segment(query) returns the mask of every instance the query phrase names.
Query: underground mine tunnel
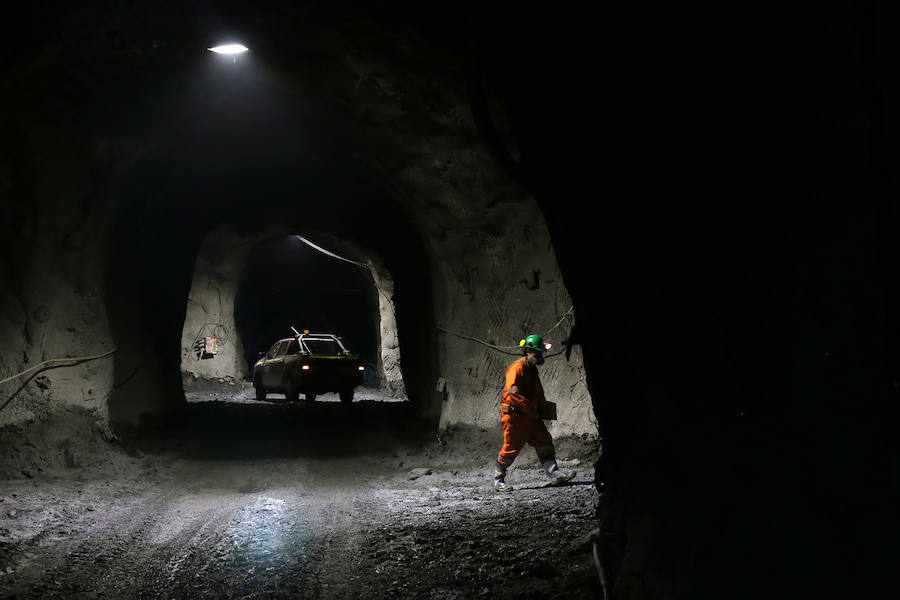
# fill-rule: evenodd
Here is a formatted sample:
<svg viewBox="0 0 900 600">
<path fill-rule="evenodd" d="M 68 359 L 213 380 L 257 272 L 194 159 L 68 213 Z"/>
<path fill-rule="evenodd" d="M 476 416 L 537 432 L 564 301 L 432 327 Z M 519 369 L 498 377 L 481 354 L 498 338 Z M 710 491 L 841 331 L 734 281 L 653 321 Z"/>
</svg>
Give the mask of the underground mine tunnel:
<svg viewBox="0 0 900 600">
<path fill-rule="evenodd" d="M 4 22 L 0 110 L 0 597 L 597 598 L 635 599 L 876 597 L 891 585 L 898 528 L 898 209 L 897 9 L 881 3 L 755 6 L 753 11 L 688 3 L 675 6 L 532 7 L 526 3 L 136 2 L 74 5 L 54 12 L 35 2 Z M 521 356 L 520 340 L 535 332 L 553 344 L 537 373 L 558 417 L 546 420 L 560 468 L 578 473 L 567 485 L 551 486 L 528 445 L 507 473 L 513 492 L 496 493 L 491 480 L 503 437 L 499 412 L 506 368 Z M 309 400 L 274 390 L 261 398 L 254 393 L 253 366 L 293 328 L 343 337 L 365 374 L 349 403 L 328 392 Z M 211 49 L 241 43 L 248 51 L 225 55 Z"/>
</svg>

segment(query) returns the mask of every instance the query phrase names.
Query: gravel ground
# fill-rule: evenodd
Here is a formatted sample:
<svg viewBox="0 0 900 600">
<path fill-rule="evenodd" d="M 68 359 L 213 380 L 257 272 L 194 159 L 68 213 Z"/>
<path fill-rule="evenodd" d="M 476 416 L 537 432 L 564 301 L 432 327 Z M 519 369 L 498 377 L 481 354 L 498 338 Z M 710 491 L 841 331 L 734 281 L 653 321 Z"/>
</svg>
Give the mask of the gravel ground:
<svg viewBox="0 0 900 600">
<path fill-rule="evenodd" d="M 563 464 L 583 470 L 569 487 L 547 488 L 536 461 L 524 455 L 508 480 L 518 487 L 512 494 L 497 494 L 490 486 L 489 466 L 496 440 L 467 438 L 433 441 L 415 435 L 405 404 L 365 399 L 349 407 L 330 402 L 300 403 L 244 401 L 224 392 L 214 399 L 193 398 L 177 426 L 113 439 L 99 427 L 89 427 L 91 442 L 44 448 L 26 429 L 1 432 L 6 480 L 0 480 L 0 598 L 197 598 L 289 597 L 296 598 L 596 598 L 601 594 L 589 544 L 598 496 L 592 480 L 591 455 L 567 456 Z M 68 414 L 66 421 L 72 429 L 86 419 Z M 60 458 L 27 465 L 38 454 Z M 39 453 L 21 454 L 11 449 L 28 445 Z"/>
</svg>

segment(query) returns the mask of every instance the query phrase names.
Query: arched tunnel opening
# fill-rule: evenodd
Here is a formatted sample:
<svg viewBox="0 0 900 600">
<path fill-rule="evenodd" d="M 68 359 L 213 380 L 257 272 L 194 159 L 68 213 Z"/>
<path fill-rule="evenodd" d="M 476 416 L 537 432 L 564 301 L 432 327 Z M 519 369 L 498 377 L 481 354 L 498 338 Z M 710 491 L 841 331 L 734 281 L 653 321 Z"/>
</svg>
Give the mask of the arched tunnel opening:
<svg viewBox="0 0 900 600">
<path fill-rule="evenodd" d="M 380 351 L 378 292 L 371 275 L 366 268 L 327 255 L 304 243 L 297 234 L 263 243 L 252 250 L 235 302 L 235 321 L 245 349 L 244 356 L 249 371 L 261 354 L 266 352 L 274 340 L 292 335 L 291 328 L 339 336 L 347 349 L 359 355 L 367 367 L 367 383 L 373 378 Z"/>
<path fill-rule="evenodd" d="M 0 507 L 0 588 L 4 597 L 617 598 L 875 597 L 891 588 L 898 524 L 898 333 L 897 154 L 896 7 L 834 4 L 726 14 L 725 8 L 605 5 L 601 16 L 518 3 L 200 2 L 165 4 L 142 1 L 72 5 L 53 13 L 35 2 L 0 24 L 9 43 L 0 60 Z M 258 398 L 252 369 L 293 327 L 342 337 L 366 374 L 350 403 L 322 394 L 310 403 L 278 384 Z M 545 343 L 536 415 L 514 401 L 525 345 Z M 223 55 L 212 50 L 223 43 L 244 43 L 246 53 Z M 346 260 L 317 252 L 294 235 Z"/>
<path fill-rule="evenodd" d="M 391 342 L 397 339 L 397 323 L 389 293 L 393 291 L 393 281 L 376 257 L 365 257 L 366 263 L 338 255 L 298 234 L 272 236 L 268 233 L 241 239 L 228 229 L 221 229 L 209 235 L 200 249 L 192 278 L 181 342 L 183 377 L 186 385 L 200 381 L 254 382 L 254 368 L 277 341 L 304 331 L 336 337 L 341 350 L 356 357 L 363 368 L 362 379 L 358 383 L 402 398 L 404 390 L 399 348 Z M 334 244 L 347 245 L 337 239 Z"/>
<path fill-rule="evenodd" d="M 401 433 L 415 417 L 401 406 L 383 407 L 384 402 L 407 402 L 393 301 L 394 281 L 378 257 L 324 234 L 305 234 L 361 259 L 355 260 L 335 253 L 301 235 L 263 231 L 241 237 L 229 228 L 219 228 L 204 238 L 195 261 L 181 338 L 181 375 L 187 405 L 177 428 L 188 433 L 190 454 L 209 456 L 339 456 L 378 453 L 427 438 L 427 428 L 410 437 Z M 377 434 L 367 431 L 377 424 Z M 347 404 L 357 403 L 350 413 Z M 321 405 L 340 402 L 343 406 Z"/>
</svg>

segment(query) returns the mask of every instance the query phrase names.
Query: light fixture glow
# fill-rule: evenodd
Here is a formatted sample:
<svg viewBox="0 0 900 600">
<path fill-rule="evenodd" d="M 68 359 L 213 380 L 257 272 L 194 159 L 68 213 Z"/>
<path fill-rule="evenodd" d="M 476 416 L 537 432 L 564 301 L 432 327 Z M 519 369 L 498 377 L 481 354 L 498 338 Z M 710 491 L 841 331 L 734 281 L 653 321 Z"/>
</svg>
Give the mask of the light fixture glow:
<svg viewBox="0 0 900 600">
<path fill-rule="evenodd" d="M 208 48 L 209 51 L 219 54 L 233 55 L 234 54 L 240 54 L 248 51 L 247 47 L 241 44 L 227 44 L 214 47 Z"/>
</svg>

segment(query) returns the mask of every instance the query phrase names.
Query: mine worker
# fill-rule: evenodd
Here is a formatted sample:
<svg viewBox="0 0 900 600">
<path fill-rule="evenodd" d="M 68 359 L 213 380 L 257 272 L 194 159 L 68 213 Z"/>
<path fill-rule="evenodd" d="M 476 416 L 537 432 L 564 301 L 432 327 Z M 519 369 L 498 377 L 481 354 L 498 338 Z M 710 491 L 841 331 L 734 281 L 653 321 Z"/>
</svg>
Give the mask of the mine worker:
<svg viewBox="0 0 900 600">
<path fill-rule="evenodd" d="M 520 342 L 524 356 L 512 363 L 506 371 L 505 384 L 501 401 L 501 421 L 504 435 L 503 444 L 496 461 L 494 488 L 500 492 L 512 491 L 512 487 L 505 482 L 506 472 L 526 442 L 534 447 L 541 463 L 551 481 L 551 485 L 559 485 L 571 480 L 577 473 L 560 471 L 556 461 L 552 437 L 543 422 L 543 418 L 555 418 L 555 414 L 547 416 L 552 404 L 546 401 L 538 373 L 538 366 L 544 363 L 544 353 L 551 345 L 544 342 L 541 336 L 532 334 Z"/>
</svg>

